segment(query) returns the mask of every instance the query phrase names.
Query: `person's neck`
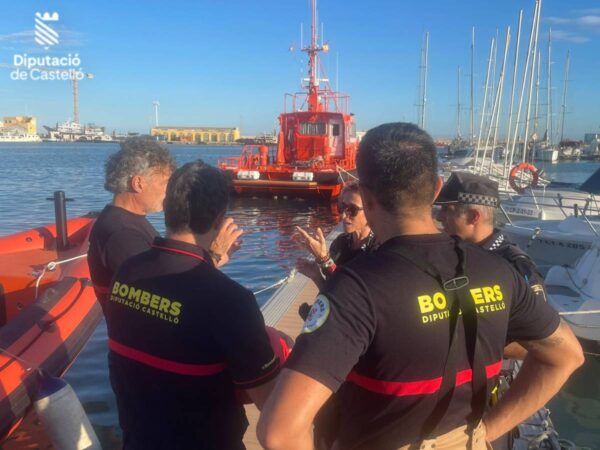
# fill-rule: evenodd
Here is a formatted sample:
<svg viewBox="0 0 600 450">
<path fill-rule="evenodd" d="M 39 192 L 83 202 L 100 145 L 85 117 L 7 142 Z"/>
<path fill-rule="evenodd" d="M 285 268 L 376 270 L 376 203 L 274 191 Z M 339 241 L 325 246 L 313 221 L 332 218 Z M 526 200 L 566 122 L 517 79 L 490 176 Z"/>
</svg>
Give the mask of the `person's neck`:
<svg viewBox="0 0 600 450">
<path fill-rule="evenodd" d="M 132 213 L 140 215 L 145 215 L 146 211 L 145 210 L 138 200 L 135 193 L 123 193 L 115 194 L 113 198 L 112 205 L 126 210 Z"/>
<path fill-rule="evenodd" d="M 170 239 L 179 241 L 191 244 L 197 246 L 206 251 L 209 251 L 213 238 L 209 233 L 200 235 L 189 232 L 183 232 L 179 233 L 173 232 L 167 229 L 166 236 Z"/>
<path fill-rule="evenodd" d="M 363 245 L 364 243 L 368 238 L 371 232 L 371 228 L 367 226 L 362 229 L 363 230 L 353 232 L 351 235 L 352 237 L 352 242 L 354 247 L 357 248 Z"/>
<path fill-rule="evenodd" d="M 380 244 L 396 236 L 420 235 L 433 234 L 440 234 L 440 230 L 436 226 L 430 211 L 414 210 L 412 211 L 405 211 L 400 215 L 395 215 L 387 213 L 381 214 L 378 221 L 377 227 L 373 226 L 375 230 L 376 239 Z"/>
<path fill-rule="evenodd" d="M 474 231 L 471 241 L 476 244 L 480 245 L 492 236 L 494 232 L 494 228 L 489 226 L 483 227 L 477 227 Z"/>
</svg>

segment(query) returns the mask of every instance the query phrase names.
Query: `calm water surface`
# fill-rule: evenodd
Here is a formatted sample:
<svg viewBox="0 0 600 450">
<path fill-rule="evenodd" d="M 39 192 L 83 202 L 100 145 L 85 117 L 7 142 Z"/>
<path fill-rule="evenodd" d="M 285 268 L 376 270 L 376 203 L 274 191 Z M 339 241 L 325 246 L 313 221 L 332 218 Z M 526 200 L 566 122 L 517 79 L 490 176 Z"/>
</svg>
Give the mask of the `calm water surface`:
<svg viewBox="0 0 600 450">
<path fill-rule="evenodd" d="M 118 148 L 113 144 L 45 144 L 0 145 L 0 235 L 5 235 L 55 221 L 52 202 L 45 200 L 56 190 L 64 190 L 74 201 L 67 204 L 69 217 L 101 209 L 112 197 L 103 189 L 104 169 L 103 165 L 108 155 Z M 293 231 L 295 225 L 312 228 L 322 226 L 327 233 L 338 220 L 330 205 L 297 200 L 233 199 L 230 204 L 229 213 L 244 230 L 242 248 L 224 270 L 229 276 L 254 291 L 268 286 L 286 276 L 299 258 L 306 255 L 294 238 Z M 66 376 L 79 396 L 106 449 L 120 448 L 116 406 L 108 380 L 106 359 L 107 345 L 105 324 L 101 323 L 84 350 Z M 588 355 L 586 365 L 577 372 L 564 389 L 550 404 L 555 422 L 562 437 L 592 448 L 600 447 L 600 358 Z M 239 154 L 240 148 L 201 146 L 169 146 L 179 165 L 201 158 L 215 165 L 219 157 Z M 547 174 L 559 181 L 581 182 L 598 167 L 600 163 L 579 162 L 542 165 Z M 163 232 L 162 214 L 150 215 L 150 220 L 159 231 Z M 261 305 L 273 292 L 268 291 L 256 297 Z"/>
</svg>

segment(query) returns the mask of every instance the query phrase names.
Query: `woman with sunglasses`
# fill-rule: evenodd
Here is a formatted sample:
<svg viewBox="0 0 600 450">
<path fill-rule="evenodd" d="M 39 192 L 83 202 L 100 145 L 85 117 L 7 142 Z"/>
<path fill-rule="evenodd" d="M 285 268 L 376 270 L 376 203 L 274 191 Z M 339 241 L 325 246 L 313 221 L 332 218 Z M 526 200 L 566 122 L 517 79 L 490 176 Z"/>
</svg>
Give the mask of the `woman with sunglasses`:
<svg viewBox="0 0 600 450">
<path fill-rule="evenodd" d="M 369 251 L 375 243 L 375 238 L 368 224 L 363 209 L 362 201 L 358 187 L 358 183 L 352 181 L 343 188 L 338 205 L 338 210 L 342 218 L 344 232 L 336 238 L 328 249 L 322 229 L 318 228 L 313 236 L 300 227 L 295 227 L 303 238 L 306 245 L 315 258 L 315 262 L 320 270 L 316 270 L 315 264 L 311 262 L 301 262 L 298 270 L 314 280 L 318 287 L 322 285 L 324 278 L 333 273 L 337 266 L 345 264 L 363 251 Z"/>
</svg>

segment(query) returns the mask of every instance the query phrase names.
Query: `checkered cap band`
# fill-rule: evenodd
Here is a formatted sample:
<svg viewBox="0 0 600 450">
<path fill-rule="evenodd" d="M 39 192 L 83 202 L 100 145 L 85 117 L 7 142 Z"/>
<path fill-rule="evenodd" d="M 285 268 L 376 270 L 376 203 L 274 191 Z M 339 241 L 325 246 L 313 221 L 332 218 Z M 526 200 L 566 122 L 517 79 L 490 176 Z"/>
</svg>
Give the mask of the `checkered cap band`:
<svg viewBox="0 0 600 450">
<path fill-rule="evenodd" d="M 498 205 L 498 199 L 494 197 L 479 194 L 460 192 L 458 194 L 458 202 L 468 204 L 477 204 L 486 206 L 497 207 Z"/>
</svg>

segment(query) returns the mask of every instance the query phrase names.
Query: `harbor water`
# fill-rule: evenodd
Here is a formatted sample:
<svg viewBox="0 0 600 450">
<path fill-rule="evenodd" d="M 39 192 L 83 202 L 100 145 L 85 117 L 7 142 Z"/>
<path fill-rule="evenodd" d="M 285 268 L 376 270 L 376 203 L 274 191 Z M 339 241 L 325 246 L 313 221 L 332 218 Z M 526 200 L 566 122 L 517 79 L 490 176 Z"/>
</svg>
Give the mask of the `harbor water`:
<svg viewBox="0 0 600 450">
<path fill-rule="evenodd" d="M 69 217 L 101 210 L 112 197 L 104 188 L 104 162 L 109 154 L 117 149 L 117 144 L 70 144 L 44 143 L 40 144 L 0 144 L 0 236 L 54 222 L 53 202 L 45 200 L 56 190 L 64 190 L 73 201 L 67 204 Z M 295 238 L 294 229 L 296 225 L 313 229 L 320 225 L 326 234 L 338 220 L 335 209 L 329 204 L 287 199 L 245 199 L 233 198 L 228 213 L 244 230 L 242 247 L 223 270 L 231 277 L 254 292 L 274 283 L 286 276 L 295 266 L 298 259 L 306 256 L 306 251 Z M 106 326 L 101 323 L 84 350 L 70 369 L 66 377 L 79 396 L 106 450 L 120 448 L 120 436 L 115 402 L 108 380 Z M 587 355 L 585 363 L 550 404 L 553 420 L 562 438 L 590 448 L 600 448 L 600 356 Z M 219 156 L 239 155 L 240 147 L 222 147 L 181 145 L 170 147 L 179 165 L 200 158 L 215 165 Z M 600 163 L 584 162 L 564 162 L 542 166 L 547 175 L 558 181 L 580 182 L 599 167 Z M 162 214 L 154 214 L 149 217 L 156 229 L 163 232 Z M 256 296 L 260 305 L 272 294 L 272 289 Z"/>
</svg>

